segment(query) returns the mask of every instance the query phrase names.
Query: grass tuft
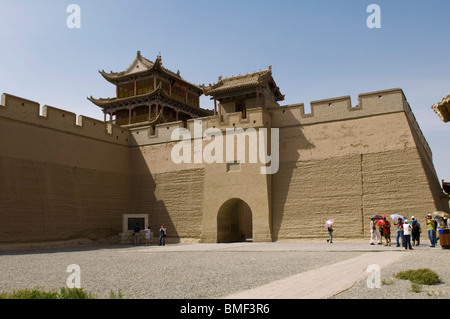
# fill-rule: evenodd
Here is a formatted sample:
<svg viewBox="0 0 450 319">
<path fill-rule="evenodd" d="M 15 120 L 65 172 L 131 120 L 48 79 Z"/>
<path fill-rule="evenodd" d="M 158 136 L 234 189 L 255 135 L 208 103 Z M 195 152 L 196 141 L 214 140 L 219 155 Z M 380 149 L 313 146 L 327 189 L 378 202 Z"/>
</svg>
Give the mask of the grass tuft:
<svg viewBox="0 0 450 319">
<path fill-rule="evenodd" d="M 5 292 L 0 294 L 0 299 L 58 299 L 58 293 L 56 292 L 52 292 L 44 291 L 37 289 L 23 289 L 15 291 L 14 292 L 10 293 Z"/>
<path fill-rule="evenodd" d="M 95 297 L 92 293 L 88 292 L 87 292 L 81 288 L 70 288 L 72 289 L 62 287 L 60 290 L 59 297 L 58 299 L 95 299 Z"/>
<path fill-rule="evenodd" d="M 442 282 L 437 273 L 427 268 L 419 268 L 421 269 L 413 270 L 408 270 L 397 273 L 395 276 L 398 279 L 409 280 L 413 283 L 417 284 L 434 285 L 438 284 Z"/>
<path fill-rule="evenodd" d="M 385 285 L 393 285 L 394 283 L 394 281 L 392 280 L 382 280 L 382 284 Z"/>
<path fill-rule="evenodd" d="M 117 294 L 113 291 L 111 289 L 110 294 L 110 299 L 123 299 L 123 296 L 121 290 L 119 289 Z"/>
<path fill-rule="evenodd" d="M 422 291 L 422 285 L 417 283 L 413 283 L 412 282 L 410 291 L 416 293 L 418 293 Z"/>
<path fill-rule="evenodd" d="M 16 291 L 10 292 L 0 292 L 0 299 L 96 299 L 95 295 L 80 288 L 71 288 L 71 289 L 63 287 L 59 292 L 55 291 L 46 291 L 39 289 L 21 289 Z M 122 292 L 119 290 L 117 294 L 111 290 L 110 295 L 110 299 L 123 299 Z"/>
</svg>

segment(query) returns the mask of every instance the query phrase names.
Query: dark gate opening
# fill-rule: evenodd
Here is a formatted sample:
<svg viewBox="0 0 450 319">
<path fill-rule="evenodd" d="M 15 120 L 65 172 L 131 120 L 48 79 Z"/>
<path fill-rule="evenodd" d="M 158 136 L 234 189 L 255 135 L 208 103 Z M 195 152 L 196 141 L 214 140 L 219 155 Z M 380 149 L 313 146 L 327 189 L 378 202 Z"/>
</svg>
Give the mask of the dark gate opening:
<svg viewBox="0 0 450 319">
<path fill-rule="evenodd" d="M 252 233 L 252 213 L 248 204 L 237 198 L 226 201 L 220 208 L 217 217 L 217 243 L 244 242 L 252 241 L 253 234 Z"/>
</svg>

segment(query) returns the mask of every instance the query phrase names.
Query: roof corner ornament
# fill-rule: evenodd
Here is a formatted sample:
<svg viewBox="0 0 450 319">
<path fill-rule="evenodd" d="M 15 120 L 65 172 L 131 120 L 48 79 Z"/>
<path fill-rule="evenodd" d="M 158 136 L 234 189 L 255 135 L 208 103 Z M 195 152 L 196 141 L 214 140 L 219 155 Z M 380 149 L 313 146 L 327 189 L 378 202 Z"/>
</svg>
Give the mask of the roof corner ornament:
<svg viewBox="0 0 450 319">
<path fill-rule="evenodd" d="M 222 80 L 222 76 L 220 76 L 222 75 L 218 76 L 218 81 L 221 81 Z"/>
<path fill-rule="evenodd" d="M 268 70 L 271 71 L 272 71 L 272 66 L 270 66 L 272 65 L 268 66 Z"/>
</svg>

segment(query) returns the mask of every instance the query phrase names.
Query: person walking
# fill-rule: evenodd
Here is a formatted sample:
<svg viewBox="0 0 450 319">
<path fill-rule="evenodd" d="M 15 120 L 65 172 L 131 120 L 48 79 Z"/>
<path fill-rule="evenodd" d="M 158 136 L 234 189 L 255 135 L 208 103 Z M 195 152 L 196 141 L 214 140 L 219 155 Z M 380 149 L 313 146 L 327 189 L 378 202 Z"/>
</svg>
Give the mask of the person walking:
<svg viewBox="0 0 450 319">
<path fill-rule="evenodd" d="M 433 219 L 431 214 L 428 214 L 426 218 L 427 228 L 428 236 L 430 240 L 430 247 L 435 247 L 435 246 L 437 242 L 436 235 L 436 231 L 437 225 L 436 220 Z"/>
<path fill-rule="evenodd" d="M 166 230 L 165 224 L 162 224 L 160 228 L 159 247 L 160 246 L 162 245 L 165 246 Z"/>
<path fill-rule="evenodd" d="M 409 220 L 405 220 L 404 224 L 403 225 L 405 241 L 405 249 L 408 249 L 408 246 L 410 250 L 414 248 L 411 247 L 411 235 L 412 227 L 409 222 Z"/>
<path fill-rule="evenodd" d="M 150 226 L 148 226 L 146 230 L 145 237 L 146 242 L 146 246 L 150 246 L 151 230 Z"/>
<path fill-rule="evenodd" d="M 397 226 L 396 235 L 396 239 L 397 247 L 400 247 L 400 243 L 399 241 L 401 238 L 402 243 L 402 247 L 406 246 L 405 245 L 404 233 L 403 226 L 403 219 L 399 217 L 396 224 L 394 220 L 394 225 Z"/>
<path fill-rule="evenodd" d="M 138 223 L 136 223 L 136 224 L 133 231 L 134 233 L 134 245 L 139 245 L 140 228 Z"/>
<path fill-rule="evenodd" d="M 371 234 L 370 245 L 375 245 L 374 243 L 375 237 L 379 246 L 381 243 L 380 238 L 377 231 L 376 226 L 377 221 L 375 218 L 371 218 L 370 225 L 370 230 Z"/>
<path fill-rule="evenodd" d="M 411 235 L 412 241 L 412 246 L 419 246 L 420 244 L 420 236 L 421 230 L 420 223 L 415 219 L 415 215 L 410 218 L 412 219 L 411 223 L 412 229 Z"/>
<path fill-rule="evenodd" d="M 328 228 L 329 238 L 328 240 L 327 238 L 327 242 L 332 243 L 333 235 L 333 229 L 331 224 Z"/>
</svg>

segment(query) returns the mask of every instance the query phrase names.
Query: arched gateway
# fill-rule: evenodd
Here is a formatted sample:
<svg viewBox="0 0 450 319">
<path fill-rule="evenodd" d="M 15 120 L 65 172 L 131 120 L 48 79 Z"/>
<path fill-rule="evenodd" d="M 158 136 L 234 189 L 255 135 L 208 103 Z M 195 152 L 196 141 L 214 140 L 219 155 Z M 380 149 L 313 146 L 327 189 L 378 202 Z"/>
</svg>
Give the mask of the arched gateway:
<svg viewBox="0 0 450 319">
<path fill-rule="evenodd" d="M 220 208 L 217 215 L 217 243 L 252 241 L 253 236 L 252 213 L 248 204 L 242 200 L 237 198 L 232 198 L 223 203 Z"/>
</svg>

